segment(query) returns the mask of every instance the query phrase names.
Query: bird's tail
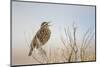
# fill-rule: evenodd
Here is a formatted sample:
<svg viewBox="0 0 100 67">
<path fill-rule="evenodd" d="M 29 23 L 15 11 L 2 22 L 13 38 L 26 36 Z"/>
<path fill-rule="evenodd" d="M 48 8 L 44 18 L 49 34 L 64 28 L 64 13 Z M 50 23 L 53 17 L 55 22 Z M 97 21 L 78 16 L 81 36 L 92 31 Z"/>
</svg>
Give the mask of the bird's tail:
<svg viewBox="0 0 100 67">
<path fill-rule="evenodd" d="M 34 50 L 30 49 L 28 56 L 31 56 L 32 55 L 32 51 Z"/>
</svg>

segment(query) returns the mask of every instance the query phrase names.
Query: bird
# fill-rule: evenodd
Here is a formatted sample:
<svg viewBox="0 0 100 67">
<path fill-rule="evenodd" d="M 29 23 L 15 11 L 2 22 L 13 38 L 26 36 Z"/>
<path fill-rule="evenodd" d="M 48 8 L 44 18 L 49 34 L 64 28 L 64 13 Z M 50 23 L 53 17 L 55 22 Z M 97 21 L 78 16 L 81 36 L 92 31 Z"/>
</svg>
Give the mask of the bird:
<svg viewBox="0 0 100 67">
<path fill-rule="evenodd" d="M 32 54 L 33 49 L 36 49 L 34 48 L 39 49 L 40 48 L 47 43 L 50 38 L 51 34 L 51 31 L 49 27 L 52 25 L 48 24 L 51 22 L 42 22 L 40 28 L 35 35 L 32 40 L 30 46 L 30 50 L 28 56 L 31 56 Z"/>
</svg>

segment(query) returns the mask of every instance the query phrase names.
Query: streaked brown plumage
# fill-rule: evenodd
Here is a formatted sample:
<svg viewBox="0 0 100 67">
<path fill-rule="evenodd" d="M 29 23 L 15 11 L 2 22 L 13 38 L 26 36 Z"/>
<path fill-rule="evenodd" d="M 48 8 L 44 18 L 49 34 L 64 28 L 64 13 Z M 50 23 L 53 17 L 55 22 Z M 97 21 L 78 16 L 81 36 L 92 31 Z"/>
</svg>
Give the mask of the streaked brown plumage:
<svg viewBox="0 0 100 67">
<path fill-rule="evenodd" d="M 41 25 L 40 29 L 39 30 L 36 34 L 31 43 L 31 46 L 30 51 L 28 56 L 31 56 L 32 54 L 33 49 L 36 48 L 36 49 L 41 48 L 44 44 L 45 46 L 45 43 L 49 40 L 51 33 L 50 29 L 49 28 L 49 23 L 47 22 L 43 22 Z"/>
</svg>

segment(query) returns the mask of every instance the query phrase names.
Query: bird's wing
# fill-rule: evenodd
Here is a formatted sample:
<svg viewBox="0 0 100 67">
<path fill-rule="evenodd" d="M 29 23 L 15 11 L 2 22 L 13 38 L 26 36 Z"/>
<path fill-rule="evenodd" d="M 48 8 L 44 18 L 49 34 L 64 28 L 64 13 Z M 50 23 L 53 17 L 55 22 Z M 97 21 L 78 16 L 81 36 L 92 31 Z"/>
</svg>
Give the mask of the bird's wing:
<svg viewBox="0 0 100 67">
<path fill-rule="evenodd" d="M 31 43 L 31 47 L 34 48 L 36 47 L 37 49 L 42 43 L 40 41 L 39 36 L 41 39 L 40 29 L 36 34 Z"/>
<path fill-rule="evenodd" d="M 39 41 L 41 41 L 43 38 L 43 30 L 41 28 L 37 33 L 36 35 Z"/>
</svg>

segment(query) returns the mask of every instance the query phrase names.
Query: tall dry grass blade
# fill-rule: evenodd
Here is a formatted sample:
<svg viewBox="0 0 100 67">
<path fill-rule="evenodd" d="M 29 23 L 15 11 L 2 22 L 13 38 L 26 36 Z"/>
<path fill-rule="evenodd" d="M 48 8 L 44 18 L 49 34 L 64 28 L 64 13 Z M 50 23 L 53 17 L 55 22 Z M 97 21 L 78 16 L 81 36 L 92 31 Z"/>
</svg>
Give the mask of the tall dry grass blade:
<svg viewBox="0 0 100 67">
<path fill-rule="evenodd" d="M 80 50 L 80 55 L 81 61 L 83 61 L 85 52 L 84 51 L 84 47 L 86 40 L 86 38 L 89 32 L 89 28 L 85 33 L 82 40 L 82 44 Z"/>
<path fill-rule="evenodd" d="M 61 37 L 61 40 L 66 49 L 68 50 L 68 49 L 64 40 L 63 41 L 63 37 Z"/>
<path fill-rule="evenodd" d="M 66 50 L 62 49 L 63 52 L 62 55 L 65 59 L 66 61 L 65 62 L 69 61 L 67 60 L 69 59 L 65 56 L 64 52 L 65 53 L 64 51 Z"/>
<path fill-rule="evenodd" d="M 74 43 L 73 44 L 74 50 L 76 46 L 75 55 L 75 61 L 77 61 L 77 56 L 78 48 L 76 44 L 76 29 L 78 28 L 74 27 L 74 24 L 73 27 L 73 31 Z"/>
<path fill-rule="evenodd" d="M 92 39 L 93 39 L 94 35 L 94 34 L 95 33 L 91 34 L 90 38 L 87 43 L 85 47 L 84 46 L 85 51 L 86 49 L 89 45 L 90 44 Z"/>
<path fill-rule="evenodd" d="M 86 37 L 89 32 L 89 28 L 84 35 L 82 41 L 81 49 L 84 45 L 84 41 Z"/>
</svg>

